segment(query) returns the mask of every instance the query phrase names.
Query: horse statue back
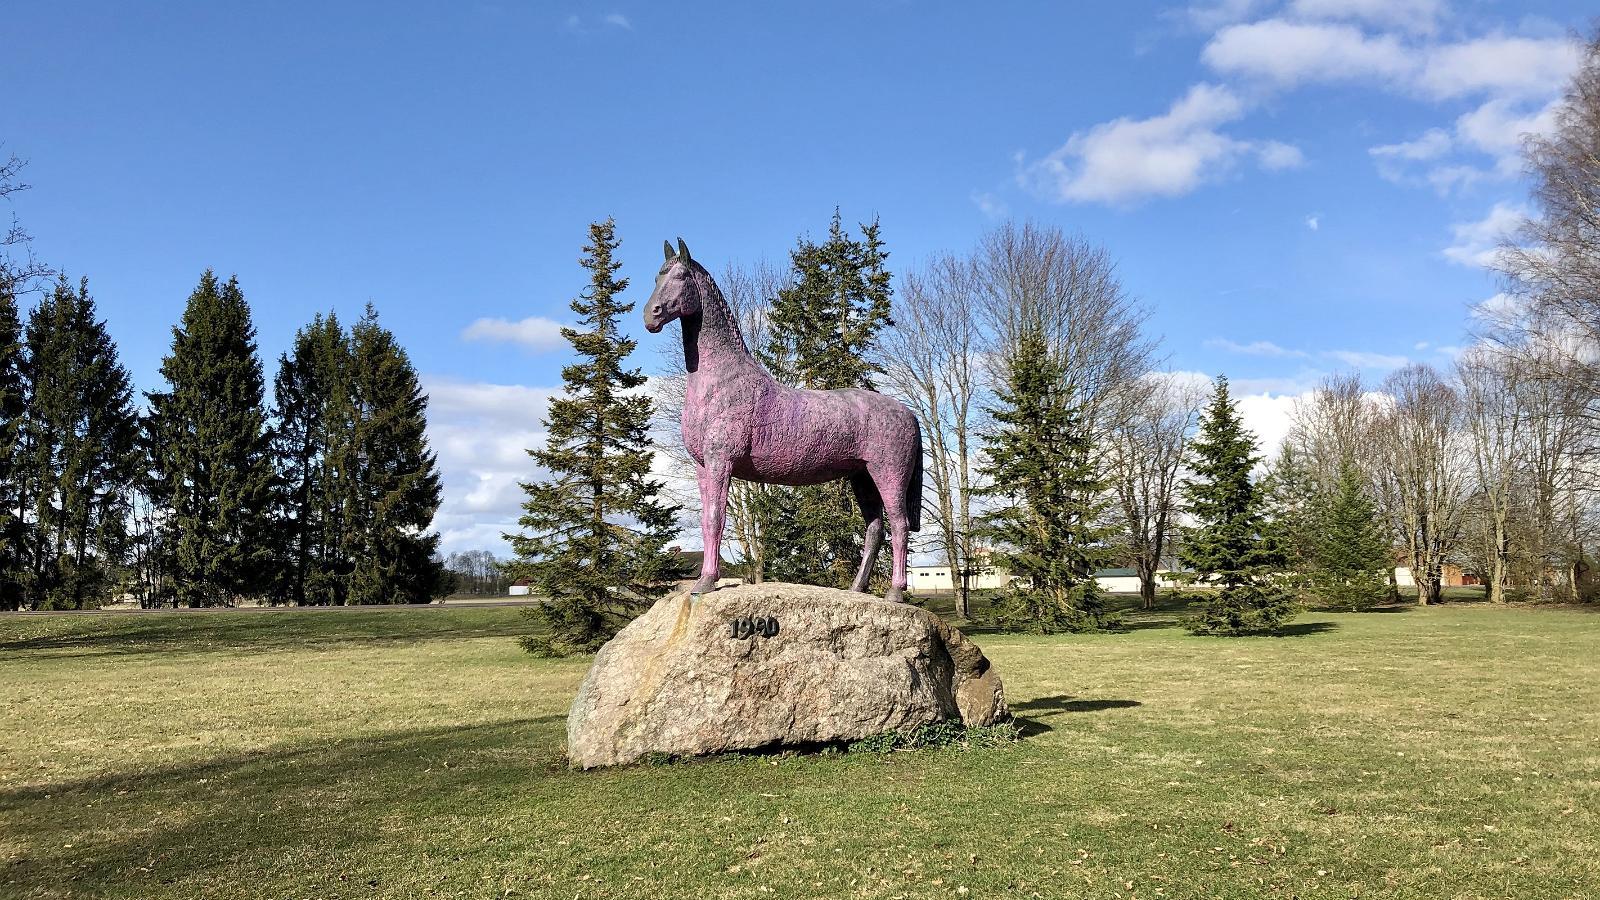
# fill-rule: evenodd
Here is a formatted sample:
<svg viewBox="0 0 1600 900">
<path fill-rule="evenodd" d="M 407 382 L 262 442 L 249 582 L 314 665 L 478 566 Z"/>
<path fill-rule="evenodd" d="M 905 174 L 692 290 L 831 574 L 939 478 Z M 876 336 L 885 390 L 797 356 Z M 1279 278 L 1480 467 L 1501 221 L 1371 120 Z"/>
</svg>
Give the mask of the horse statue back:
<svg viewBox="0 0 1600 900">
<path fill-rule="evenodd" d="M 753 358 L 714 279 L 679 238 L 677 251 L 667 242 L 664 261 L 644 311 L 645 327 L 653 334 L 675 319 L 681 320 L 687 379 L 681 426 L 686 449 L 694 461 L 702 507 L 703 567 L 694 592 L 716 590 L 730 478 L 780 485 L 809 485 L 847 478 L 865 520 L 864 552 L 851 589 L 865 593 L 880 550 L 887 519 L 893 566 L 887 600 L 903 601 L 906 587 L 909 533 L 920 529 L 922 485 L 922 438 L 915 414 L 893 398 L 866 389 L 808 390 L 778 384 Z"/>
</svg>

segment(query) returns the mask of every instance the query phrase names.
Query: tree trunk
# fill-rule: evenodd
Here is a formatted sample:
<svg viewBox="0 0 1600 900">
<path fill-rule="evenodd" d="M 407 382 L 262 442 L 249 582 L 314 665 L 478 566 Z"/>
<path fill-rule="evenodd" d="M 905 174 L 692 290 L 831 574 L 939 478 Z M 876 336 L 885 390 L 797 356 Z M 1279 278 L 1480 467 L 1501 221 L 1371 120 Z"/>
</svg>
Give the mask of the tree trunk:
<svg viewBox="0 0 1600 900">
<path fill-rule="evenodd" d="M 1149 610 L 1155 607 L 1156 590 L 1157 586 L 1156 582 L 1157 578 L 1155 573 L 1147 573 L 1143 571 L 1139 572 L 1140 581 L 1140 592 L 1143 609 Z"/>
</svg>

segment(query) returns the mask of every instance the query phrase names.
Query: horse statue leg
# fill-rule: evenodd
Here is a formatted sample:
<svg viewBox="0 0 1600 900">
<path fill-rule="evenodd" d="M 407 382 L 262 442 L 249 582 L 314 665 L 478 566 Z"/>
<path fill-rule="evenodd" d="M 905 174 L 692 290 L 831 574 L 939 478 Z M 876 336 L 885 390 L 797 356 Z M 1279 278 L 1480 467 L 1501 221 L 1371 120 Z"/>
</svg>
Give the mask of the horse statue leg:
<svg viewBox="0 0 1600 900">
<path fill-rule="evenodd" d="M 850 590 L 866 593 L 871 576 L 876 566 L 883 535 L 883 503 L 871 478 L 864 472 L 850 477 L 850 483 L 866 525 L 861 563 Z"/>
<path fill-rule="evenodd" d="M 910 523 L 907 505 L 905 478 L 908 473 L 900 473 L 898 477 L 892 476 L 874 480 L 877 492 L 881 500 L 884 515 L 888 524 L 892 554 L 891 583 L 884 599 L 894 602 L 904 602 L 907 583 L 907 564 Z"/>
<path fill-rule="evenodd" d="M 708 458 L 705 464 L 696 466 L 697 481 L 702 504 L 702 540 L 704 551 L 701 575 L 692 589 L 693 594 L 715 591 L 720 573 L 720 547 L 723 535 L 732 464 L 730 460 Z"/>
</svg>

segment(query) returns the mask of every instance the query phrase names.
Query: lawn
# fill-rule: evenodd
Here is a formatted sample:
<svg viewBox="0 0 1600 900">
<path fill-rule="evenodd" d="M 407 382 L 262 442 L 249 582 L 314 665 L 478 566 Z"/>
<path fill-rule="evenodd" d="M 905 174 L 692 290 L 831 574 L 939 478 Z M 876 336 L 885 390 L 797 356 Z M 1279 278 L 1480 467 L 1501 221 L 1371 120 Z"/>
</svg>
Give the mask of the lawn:
<svg viewBox="0 0 1600 900">
<path fill-rule="evenodd" d="M 568 772 L 563 761 L 564 713 L 588 660 L 536 661 L 516 647 L 516 609 L 0 618 L 0 897 L 1098 897 L 1600 897 L 1600 612 L 1456 605 L 1375 613 L 1303 615 L 1283 638 L 1196 638 L 1173 626 L 1171 610 L 1135 617 L 1128 634 L 1035 637 L 974 632 L 1002 673 L 1027 737 L 999 750 L 735 758 L 587 773 Z"/>
</svg>

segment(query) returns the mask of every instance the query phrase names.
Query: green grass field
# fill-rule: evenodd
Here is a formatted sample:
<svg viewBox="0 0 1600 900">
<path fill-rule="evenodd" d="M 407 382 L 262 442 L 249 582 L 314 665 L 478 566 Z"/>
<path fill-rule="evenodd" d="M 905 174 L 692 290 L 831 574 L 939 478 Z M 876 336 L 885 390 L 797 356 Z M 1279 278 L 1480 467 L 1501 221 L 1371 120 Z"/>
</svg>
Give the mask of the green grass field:
<svg viewBox="0 0 1600 900">
<path fill-rule="evenodd" d="M 1173 626 L 1173 611 L 1135 616 L 1129 634 L 1032 637 L 974 632 L 1003 675 L 1026 739 L 996 750 L 733 758 L 588 773 L 568 772 L 563 762 L 564 712 L 589 660 L 535 661 L 515 646 L 521 624 L 515 609 L 397 610 L 373 613 L 180 614 L 0 619 L 0 896 L 275 897 L 1340 897 L 1600 897 L 1600 612 L 1459 605 L 1352 615 L 1304 614 L 1284 638 L 1197 638 Z"/>
</svg>

